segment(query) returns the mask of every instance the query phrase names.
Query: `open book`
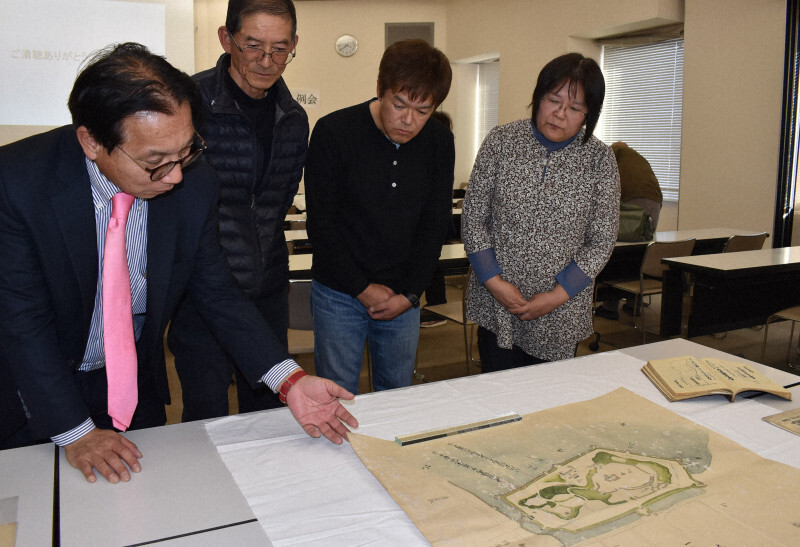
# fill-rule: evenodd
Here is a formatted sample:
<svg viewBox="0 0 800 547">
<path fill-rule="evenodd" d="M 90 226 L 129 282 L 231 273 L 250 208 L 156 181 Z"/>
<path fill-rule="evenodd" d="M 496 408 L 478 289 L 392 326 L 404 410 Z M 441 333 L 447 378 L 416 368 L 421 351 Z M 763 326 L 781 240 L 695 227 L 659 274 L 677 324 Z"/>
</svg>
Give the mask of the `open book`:
<svg viewBox="0 0 800 547">
<path fill-rule="evenodd" d="M 670 401 L 675 401 L 707 395 L 720 394 L 728 396 L 732 403 L 738 393 L 749 391 L 757 391 L 769 393 L 790 400 L 792 396 L 791 392 L 765 376 L 748 364 L 714 358 L 699 359 L 691 356 L 683 356 L 674 358 L 649 361 L 641 370 Z"/>
</svg>

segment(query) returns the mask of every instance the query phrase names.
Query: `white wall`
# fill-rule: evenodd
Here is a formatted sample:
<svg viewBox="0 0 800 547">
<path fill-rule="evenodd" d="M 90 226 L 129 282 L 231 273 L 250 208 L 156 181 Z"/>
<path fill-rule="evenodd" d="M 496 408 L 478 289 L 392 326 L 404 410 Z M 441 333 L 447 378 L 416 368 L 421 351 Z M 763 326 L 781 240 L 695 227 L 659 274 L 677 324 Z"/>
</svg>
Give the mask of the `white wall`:
<svg viewBox="0 0 800 547">
<path fill-rule="evenodd" d="M 194 9 L 193 0 L 124 0 L 128 2 L 159 4 L 165 5 L 165 19 L 164 23 L 166 28 L 165 55 L 170 62 L 182 70 L 190 74 L 195 72 L 194 37 L 195 33 L 193 13 Z M 0 125 L 0 145 L 6 144 L 34 134 L 53 128 L 50 126 L 14 125 Z M 66 20 L 60 23 L 66 25 L 80 25 L 79 21 L 75 22 Z M 0 32 L 7 20 L 0 18 Z M 35 33 L 37 28 L 34 23 L 28 30 Z M 31 85 L 46 85 L 45 82 L 32 82 Z M 66 105 L 67 95 L 62 100 Z M 107 0 L 111 3 L 115 0 Z"/>
</svg>

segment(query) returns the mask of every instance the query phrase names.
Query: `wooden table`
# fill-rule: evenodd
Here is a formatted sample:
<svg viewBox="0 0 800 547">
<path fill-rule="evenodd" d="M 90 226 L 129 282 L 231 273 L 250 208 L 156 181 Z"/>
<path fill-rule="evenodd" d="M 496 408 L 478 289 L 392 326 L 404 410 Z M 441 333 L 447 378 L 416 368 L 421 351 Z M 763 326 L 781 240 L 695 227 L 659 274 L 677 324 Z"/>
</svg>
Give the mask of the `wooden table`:
<svg viewBox="0 0 800 547">
<path fill-rule="evenodd" d="M 781 248 L 665 259 L 662 261 L 669 266 L 664 279 L 661 309 L 661 336 L 679 335 L 690 337 L 764 324 L 768 316 L 781 309 L 800 304 L 800 247 Z"/>
</svg>

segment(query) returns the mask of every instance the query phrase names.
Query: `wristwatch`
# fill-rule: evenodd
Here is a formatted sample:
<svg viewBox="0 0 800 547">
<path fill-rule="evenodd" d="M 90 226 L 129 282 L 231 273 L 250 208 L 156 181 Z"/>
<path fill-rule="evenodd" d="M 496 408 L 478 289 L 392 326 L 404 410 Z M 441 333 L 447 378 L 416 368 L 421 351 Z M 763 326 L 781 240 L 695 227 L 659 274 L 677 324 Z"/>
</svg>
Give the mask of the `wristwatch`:
<svg viewBox="0 0 800 547">
<path fill-rule="evenodd" d="M 420 303 L 419 302 L 419 297 L 413 293 L 409 291 L 405 291 L 401 294 L 408 299 L 411 304 L 412 308 L 418 308 Z"/>
</svg>

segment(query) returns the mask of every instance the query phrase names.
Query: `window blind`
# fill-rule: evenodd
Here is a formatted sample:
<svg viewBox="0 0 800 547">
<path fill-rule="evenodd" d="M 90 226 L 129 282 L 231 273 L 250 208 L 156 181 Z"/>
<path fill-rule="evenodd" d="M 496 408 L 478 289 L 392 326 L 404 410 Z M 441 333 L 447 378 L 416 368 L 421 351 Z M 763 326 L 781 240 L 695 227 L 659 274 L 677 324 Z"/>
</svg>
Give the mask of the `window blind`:
<svg viewBox="0 0 800 547">
<path fill-rule="evenodd" d="M 489 131 L 495 127 L 498 123 L 499 87 L 499 61 L 477 63 L 477 91 L 476 96 L 475 155 Z"/>
<path fill-rule="evenodd" d="M 624 141 L 648 160 L 660 184 L 665 201 L 678 201 L 679 194 L 683 77 L 683 58 L 684 44 L 682 38 L 650 44 L 633 46 L 603 46 L 603 70 L 606 82 L 606 93 L 603 110 L 597 128 L 597 137 L 609 144 L 616 141 Z"/>
</svg>

